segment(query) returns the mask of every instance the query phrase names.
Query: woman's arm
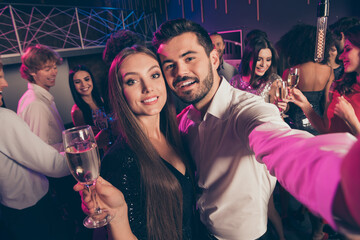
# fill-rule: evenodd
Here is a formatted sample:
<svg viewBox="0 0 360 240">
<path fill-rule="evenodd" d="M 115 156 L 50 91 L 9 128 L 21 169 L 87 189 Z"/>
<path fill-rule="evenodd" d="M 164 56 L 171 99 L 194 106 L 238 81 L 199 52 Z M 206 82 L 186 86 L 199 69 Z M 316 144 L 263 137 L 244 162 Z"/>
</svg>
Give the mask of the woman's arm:
<svg viewBox="0 0 360 240">
<path fill-rule="evenodd" d="M 71 115 L 74 126 L 79 126 L 86 125 L 86 123 L 82 112 L 78 106 L 76 105 L 75 104 L 72 108 L 71 113 Z"/>
</svg>

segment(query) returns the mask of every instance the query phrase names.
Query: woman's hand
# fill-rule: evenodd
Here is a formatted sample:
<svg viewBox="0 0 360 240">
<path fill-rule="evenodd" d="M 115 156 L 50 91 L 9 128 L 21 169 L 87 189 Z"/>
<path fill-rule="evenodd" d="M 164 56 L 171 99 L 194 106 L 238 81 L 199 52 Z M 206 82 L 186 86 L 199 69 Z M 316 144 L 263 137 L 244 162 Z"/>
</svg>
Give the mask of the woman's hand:
<svg viewBox="0 0 360 240">
<path fill-rule="evenodd" d="M 288 101 L 286 98 L 287 96 L 286 91 L 288 90 L 284 89 L 285 85 L 283 84 L 282 80 L 275 80 L 272 84 L 269 93 L 269 102 L 274 104 L 279 108 L 280 112 L 283 112 L 287 110 L 288 105 Z"/>
<path fill-rule="evenodd" d="M 312 107 L 311 106 L 307 99 L 304 95 L 300 90 L 296 88 L 293 88 L 289 90 L 289 100 L 298 106 L 303 110 L 308 107 Z"/>
<path fill-rule="evenodd" d="M 350 120 L 352 117 L 356 116 L 355 112 L 351 104 L 342 96 L 341 96 L 339 97 L 338 98 L 338 102 L 335 106 L 334 113 L 341 118 L 346 121 Z"/>
<path fill-rule="evenodd" d="M 355 111 L 351 104 L 342 96 L 338 97 L 338 102 L 335 106 L 334 110 L 334 114 L 340 117 L 348 126 L 353 134 L 356 135 L 360 134 L 360 122 L 355 113 Z"/>
<path fill-rule="evenodd" d="M 119 213 L 122 215 L 127 214 L 127 206 L 123 195 L 121 191 L 116 188 L 111 184 L 99 176 L 96 182 L 95 186 L 90 187 L 93 189 L 94 187 L 97 194 L 97 200 L 101 208 L 107 209 L 115 213 L 115 214 Z M 86 189 L 84 185 L 78 183 L 74 186 L 74 190 L 79 192 L 81 196 L 82 202 L 82 207 L 85 214 L 91 214 L 94 210 L 94 204 L 89 193 Z"/>
<path fill-rule="evenodd" d="M 113 218 L 110 222 L 110 232 L 113 240 L 128 240 L 137 239 L 133 234 L 131 230 L 128 218 L 128 209 L 125 200 L 124 196 L 121 191 L 105 180 L 99 176 L 96 182 L 95 186 L 90 187 L 96 191 L 98 204 L 103 210 L 109 211 Z M 82 184 L 79 183 L 74 186 L 74 190 L 80 192 L 81 197 L 82 201 L 82 208 L 85 214 L 89 214 L 93 213 L 95 205 L 91 198 L 90 194 Z"/>
<path fill-rule="evenodd" d="M 275 104 L 279 109 L 281 112 L 285 112 L 287 110 L 288 104 L 286 99 L 284 99 L 280 101 L 276 101 Z"/>
</svg>

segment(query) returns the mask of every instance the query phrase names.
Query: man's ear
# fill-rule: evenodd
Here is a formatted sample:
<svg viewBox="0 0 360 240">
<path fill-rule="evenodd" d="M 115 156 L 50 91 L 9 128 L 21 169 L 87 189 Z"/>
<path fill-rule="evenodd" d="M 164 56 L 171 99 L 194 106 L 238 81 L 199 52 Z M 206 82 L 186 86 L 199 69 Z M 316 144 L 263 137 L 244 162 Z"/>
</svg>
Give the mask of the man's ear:
<svg viewBox="0 0 360 240">
<path fill-rule="evenodd" d="M 218 68 L 220 63 L 218 51 L 215 49 L 213 49 L 210 53 L 210 59 L 211 63 L 214 67 L 214 69 L 217 69 Z"/>
<path fill-rule="evenodd" d="M 28 73 L 30 74 L 30 77 L 31 75 L 35 84 L 36 81 L 35 76 L 36 78 L 36 74 L 37 73 L 33 72 Z"/>
<path fill-rule="evenodd" d="M 344 37 L 344 33 L 342 32 L 340 32 L 341 36 L 341 40 L 342 40 L 346 37 Z"/>
</svg>

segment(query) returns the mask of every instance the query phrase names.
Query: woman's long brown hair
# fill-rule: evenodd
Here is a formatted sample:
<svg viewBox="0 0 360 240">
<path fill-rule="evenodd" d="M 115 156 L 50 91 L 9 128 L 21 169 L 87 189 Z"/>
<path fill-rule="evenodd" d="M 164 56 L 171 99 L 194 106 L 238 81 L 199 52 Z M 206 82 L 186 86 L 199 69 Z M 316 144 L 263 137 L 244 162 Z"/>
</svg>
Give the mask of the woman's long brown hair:
<svg viewBox="0 0 360 240">
<path fill-rule="evenodd" d="M 142 190 L 146 193 L 147 229 L 148 239 L 155 240 L 173 240 L 182 239 L 182 192 L 181 187 L 176 178 L 165 165 L 159 155 L 142 129 L 138 120 L 128 105 L 123 93 L 122 81 L 121 76 L 117 73 L 124 60 L 134 54 L 143 53 L 157 60 L 155 54 L 145 47 L 139 46 L 134 46 L 123 50 L 115 58 L 110 68 L 109 75 L 109 94 L 113 109 L 119 120 L 119 125 L 121 133 L 137 156 L 138 165 L 140 169 L 142 184 Z M 160 114 L 160 128 L 167 140 L 184 161 L 188 171 L 189 170 L 187 158 L 184 154 L 183 148 L 177 124 L 175 109 L 169 98 Z M 169 97 L 169 89 L 167 86 L 167 92 Z"/>
</svg>

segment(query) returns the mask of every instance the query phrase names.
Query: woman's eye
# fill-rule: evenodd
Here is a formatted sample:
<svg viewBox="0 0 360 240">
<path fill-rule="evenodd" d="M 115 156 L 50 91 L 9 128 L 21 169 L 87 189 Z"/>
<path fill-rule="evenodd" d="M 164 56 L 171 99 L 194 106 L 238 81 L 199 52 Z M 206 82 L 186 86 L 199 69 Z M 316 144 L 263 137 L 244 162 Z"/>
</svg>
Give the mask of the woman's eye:
<svg viewBox="0 0 360 240">
<path fill-rule="evenodd" d="M 79 81 L 74 81 L 74 84 L 79 84 L 81 82 Z"/>
<path fill-rule="evenodd" d="M 128 79 L 125 83 L 130 86 L 134 84 L 135 84 L 136 81 L 133 79 Z"/>
<path fill-rule="evenodd" d="M 154 75 L 153 73 L 151 77 L 155 79 L 156 79 L 160 77 L 160 74 L 159 73 L 155 73 Z"/>
<path fill-rule="evenodd" d="M 85 81 L 89 81 L 90 79 L 91 78 L 87 77 L 86 76 Z"/>
</svg>

